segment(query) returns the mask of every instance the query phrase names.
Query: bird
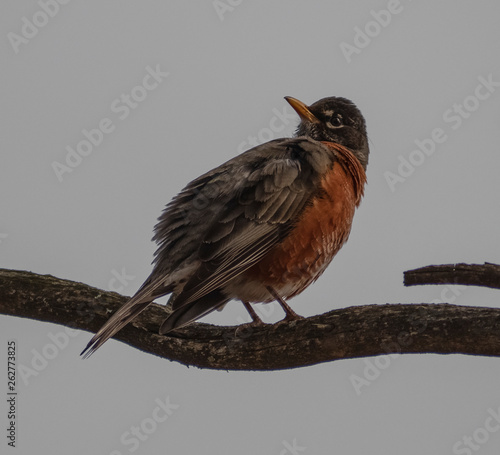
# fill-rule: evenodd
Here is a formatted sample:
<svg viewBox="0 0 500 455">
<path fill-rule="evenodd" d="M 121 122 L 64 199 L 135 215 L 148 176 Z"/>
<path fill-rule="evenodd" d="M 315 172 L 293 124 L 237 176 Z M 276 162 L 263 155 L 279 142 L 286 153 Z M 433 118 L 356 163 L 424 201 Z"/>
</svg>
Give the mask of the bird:
<svg viewBox="0 0 500 455">
<path fill-rule="evenodd" d="M 293 137 L 276 139 L 253 147 L 192 181 L 168 204 L 158 219 L 152 240 L 157 243 L 152 272 L 133 297 L 117 310 L 88 343 L 80 355 L 88 357 L 158 298 L 170 294 L 167 305 L 172 310 L 159 329 L 159 334 L 165 335 L 225 306 L 230 300 L 237 299 L 243 303 L 255 325 L 264 324 L 250 304 L 277 301 L 284 310 L 286 321 L 301 318 L 286 302 L 318 279 L 349 237 L 355 210 L 359 205 L 364 192 L 369 152 L 365 118 L 355 104 L 346 98 L 333 96 L 322 99 L 308 106 L 294 97 L 284 98 L 299 116 L 300 121 Z"/>
</svg>

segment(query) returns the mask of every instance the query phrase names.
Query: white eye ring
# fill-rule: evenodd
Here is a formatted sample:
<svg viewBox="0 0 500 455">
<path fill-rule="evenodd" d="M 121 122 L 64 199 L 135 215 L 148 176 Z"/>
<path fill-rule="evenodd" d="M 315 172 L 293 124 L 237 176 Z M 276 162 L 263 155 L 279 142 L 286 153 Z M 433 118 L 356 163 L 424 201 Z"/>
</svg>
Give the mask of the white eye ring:
<svg viewBox="0 0 500 455">
<path fill-rule="evenodd" d="M 328 127 L 333 128 L 338 128 L 342 126 L 343 126 L 343 122 L 341 116 L 335 116 L 328 122 L 327 123 Z"/>
</svg>

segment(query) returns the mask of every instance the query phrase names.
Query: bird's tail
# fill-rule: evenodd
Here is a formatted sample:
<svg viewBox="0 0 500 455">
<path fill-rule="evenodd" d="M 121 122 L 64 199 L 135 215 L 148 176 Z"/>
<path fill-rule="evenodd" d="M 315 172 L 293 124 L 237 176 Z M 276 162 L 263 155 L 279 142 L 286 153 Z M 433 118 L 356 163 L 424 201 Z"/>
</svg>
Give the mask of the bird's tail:
<svg viewBox="0 0 500 455">
<path fill-rule="evenodd" d="M 122 306 L 101 328 L 93 337 L 82 352 L 81 355 L 85 358 L 89 357 L 103 344 L 148 307 L 152 302 L 151 296 L 147 299 L 138 293 Z"/>
<path fill-rule="evenodd" d="M 171 314 L 163 321 L 159 331 L 160 335 L 163 335 L 175 329 L 183 327 L 217 309 L 218 309 L 225 305 L 230 299 L 219 290 L 217 289 L 199 299 L 194 301 L 179 305 L 178 302 L 182 297 L 182 293 L 179 300 L 174 300 Z"/>
<path fill-rule="evenodd" d="M 104 343 L 135 318 L 151 304 L 155 298 L 173 291 L 171 287 L 163 287 L 159 292 L 155 282 L 146 284 L 108 320 L 98 332 L 94 335 L 81 354 L 84 358 L 88 358 Z M 178 304 L 174 299 L 173 311 L 162 324 L 160 330 L 161 335 L 165 334 L 177 328 L 180 328 L 223 306 L 231 299 L 217 289 L 209 293 L 202 298 L 191 302 Z"/>
</svg>

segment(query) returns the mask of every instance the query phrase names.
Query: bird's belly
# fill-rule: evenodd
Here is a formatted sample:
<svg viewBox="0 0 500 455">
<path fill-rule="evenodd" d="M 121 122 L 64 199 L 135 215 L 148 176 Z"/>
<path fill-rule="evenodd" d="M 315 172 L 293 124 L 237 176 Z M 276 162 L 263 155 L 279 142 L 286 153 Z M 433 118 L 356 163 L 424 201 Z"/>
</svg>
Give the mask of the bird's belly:
<svg viewBox="0 0 500 455">
<path fill-rule="evenodd" d="M 300 218 L 285 239 L 271 250 L 255 265 L 238 277 L 236 286 L 231 286 L 231 292 L 237 294 L 236 298 L 253 302 L 273 300 L 265 286 L 272 286 L 283 298 L 290 298 L 301 292 L 320 276 L 348 238 L 356 205 L 356 199 L 352 182 L 341 166 L 336 166 L 335 171 L 330 172 L 323 180 L 322 191 L 301 214 Z"/>
</svg>

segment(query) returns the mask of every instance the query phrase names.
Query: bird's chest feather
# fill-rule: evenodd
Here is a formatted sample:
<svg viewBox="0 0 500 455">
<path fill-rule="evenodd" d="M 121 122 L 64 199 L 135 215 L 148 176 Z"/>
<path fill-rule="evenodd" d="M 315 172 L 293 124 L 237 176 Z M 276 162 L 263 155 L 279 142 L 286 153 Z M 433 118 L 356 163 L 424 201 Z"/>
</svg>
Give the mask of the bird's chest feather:
<svg viewBox="0 0 500 455">
<path fill-rule="evenodd" d="M 359 189 L 356 185 L 356 180 L 351 173 L 337 162 L 333 167 L 322 179 L 320 189 L 311 199 L 309 204 L 304 210 L 285 240 L 275 247 L 257 264 L 249 271 L 251 275 L 258 275 L 263 282 L 281 290 L 282 297 L 292 297 L 303 290 L 320 276 L 335 255 L 347 240 L 350 232 L 354 213 L 360 198 Z"/>
</svg>

